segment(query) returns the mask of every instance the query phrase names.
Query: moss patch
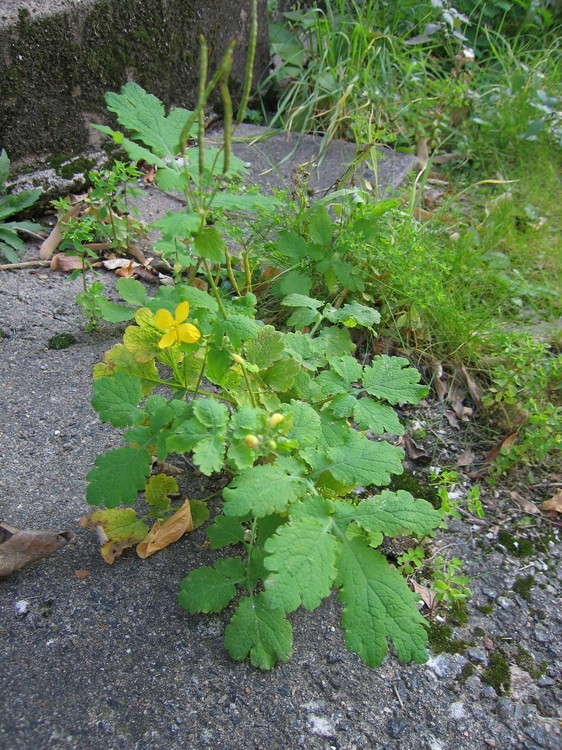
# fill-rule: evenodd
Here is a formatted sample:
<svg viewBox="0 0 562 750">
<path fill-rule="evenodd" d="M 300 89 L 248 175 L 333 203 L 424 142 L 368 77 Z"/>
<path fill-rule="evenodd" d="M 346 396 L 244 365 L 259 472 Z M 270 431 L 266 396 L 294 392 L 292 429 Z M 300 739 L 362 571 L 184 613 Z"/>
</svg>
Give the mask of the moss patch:
<svg viewBox="0 0 562 750">
<path fill-rule="evenodd" d="M 432 504 L 435 509 L 441 507 L 441 500 L 438 495 L 436 489 L 430 485 L 422 481 L 411 472 L 405 470 L 403 474 L 393 476 L 389 489 L 393 491 L 403 490 L 408 492 L 415 498 L 421 498 L 425 499 Z"/>
<path fill-rule="evenodd" d="M 532 678 L 536 680 L 546 673 L 548 663 L 544 662 L 537 666 L 534 657 L 523 647 L 519 645 L 516 657 L 517 664 L 529 674 Z"/>
<path fill-rule="evenodd" d="M 481 613 L 488 616 L 492 614 L 496 606 L 490 603 L 491 604 L 479 605 L 477 608 Z"/>
<path fill-rule="evenodd" d="M 513 586 L 513 591 L 524 599 L 528 601 L 531 599 L 531 588 L 535 585 L 535 580 L 534 576 L 530 575 L 529 576 L 517 578 Z"/>
<path fill-rule="evenodd" d="M 498 533 L 498 542 L 507 550 L 515 556 L 519 558 L 527 557 L 533 554 L 535 550 L 534 544 L 530 539 L 524 538 L 517 538 L 505 530 L 500 530 Z"/>
<path fill-rule="evenodd" d="M 460 599 L 449 603 L 448 609 L 449 617 L 454 624 L 462 627 L 468 623 L 468 608 L 466 600 Z"/>
<path fill-rule="evenodd" d="M 429 627 L 428 632 L 428 644 L 433 653 L 437 654 L 446 653 L 454 654 L 457 653 L 464 653 L 469 644 L 462 640 L 457 640 L 453 638 L 452 627 L 442 623 L 432 622 Z"/>
<path fill-rule="evenodd" d="M 76 343 L 76 339 L 73 334 L 69 333 L 62 333 L 54 336 L 49 339 L 48 344 L 48 349 L 59 350 L 69 348 L 72 344 Z"/>
<path fill-rule="evenodd" d="M 511 686 L 511 680 L 508 662 L 503 655 L 498 652 L 495 652 L 490 655 L 489 665 L 482 675 L 482 680 L 493 688 L 499 696 L 510 692 Z"/>
</svg>

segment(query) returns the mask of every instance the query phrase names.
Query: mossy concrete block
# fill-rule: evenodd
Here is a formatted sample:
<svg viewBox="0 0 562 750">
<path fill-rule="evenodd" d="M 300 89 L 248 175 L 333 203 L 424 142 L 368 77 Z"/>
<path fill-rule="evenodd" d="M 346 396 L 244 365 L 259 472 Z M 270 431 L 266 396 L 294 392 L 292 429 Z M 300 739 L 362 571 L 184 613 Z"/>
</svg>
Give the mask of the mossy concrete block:
<svg viewBox="0 0 562 750">
<path fill-rule="evenodd" d="M 0 145 L 6 149 L 15 166 L 53 157 L 60 158 L 96 145 L 97 133 L 88 127 L 89 123 L 107 121 L 103 97 L 105 92 L 118 90 L 127 80 L 133 80 L 169 105 L 193 107 L 197 97 L 199 34 L 205 35 L 209 49 L 209 74 L 214 73 L 231 39 L 237 40 L 231 77 L 231 93 L 235 101 L 242 91 L 250 25 L 251 0 L 176 0 L 4 0 L 0 7 Z M 266 0 L 258 0 L 258 41 L 254 71 L 255 81 L 266 68 L 269 61 Z"/>
</svg>

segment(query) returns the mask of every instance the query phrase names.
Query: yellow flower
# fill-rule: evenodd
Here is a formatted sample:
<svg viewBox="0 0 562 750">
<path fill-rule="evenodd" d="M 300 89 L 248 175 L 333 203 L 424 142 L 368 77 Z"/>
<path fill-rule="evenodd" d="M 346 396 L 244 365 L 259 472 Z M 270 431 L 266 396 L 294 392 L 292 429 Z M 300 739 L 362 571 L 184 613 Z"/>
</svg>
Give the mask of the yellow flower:
<svg viewBox="0 0 562 750">
<path fill-rule="evenodd" d="M 165 332 L 159 342 L 159 348 L 166 348 L 178 343 L 194 343 L 200 338 L 201 334 L 199 330 L 193 325 L 185 322 L 189 315 L 189 303 L 185 301 L 179 304 L 175 309 L 174 316 L 166 309 L 160 309 L 155 313 L 154 320 L 159 329 Z"/>
</svg>

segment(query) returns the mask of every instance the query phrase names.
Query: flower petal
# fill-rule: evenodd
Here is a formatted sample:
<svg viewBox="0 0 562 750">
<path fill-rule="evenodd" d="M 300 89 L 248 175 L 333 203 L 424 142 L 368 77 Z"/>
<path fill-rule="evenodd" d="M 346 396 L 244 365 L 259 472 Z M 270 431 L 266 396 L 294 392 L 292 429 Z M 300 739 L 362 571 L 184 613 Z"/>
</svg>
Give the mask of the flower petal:
<svg viewBox="0 0 562 750">
<path fill-rule="evenodd" d="M 178 340 L 178 332 L 176 328 L 174 328 L 163 335 L 158 344 L 161 349 L 170 347 L 175 344 Z"/>
<path fill-rule="evenodd" d="M 154 321 L 158 328 L 165 331 L 175 325 L 175 321 L 173 316 L 168 310 L 164 309 L 159 309 L 154 316 Z"/>
<path fill-rule="evenodd" d="M 190 307 L 188 301 L 183 301 L 176 307 L 174 316 L 176 323 L 181 323 L 187 319 L 189 314 Z"/>
<path fill-rule="evenodd" d="M 194 343 L 200 338 L 201 334 L 199 330 L 193 325 L 189 323 L 185 323 L 178 326 L 177 333 L 179 341 L 186 343 Z"/>
</svg>

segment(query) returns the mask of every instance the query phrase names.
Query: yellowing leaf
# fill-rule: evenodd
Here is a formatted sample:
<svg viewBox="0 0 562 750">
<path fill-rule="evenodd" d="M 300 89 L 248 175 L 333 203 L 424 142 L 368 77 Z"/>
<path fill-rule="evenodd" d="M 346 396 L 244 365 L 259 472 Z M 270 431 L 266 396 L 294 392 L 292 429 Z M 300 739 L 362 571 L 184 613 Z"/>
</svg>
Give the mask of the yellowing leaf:
<svg viewBox="0 0 562 750">
<path fill-rule="evenodd" d="M 137 518 L 135 511 L 129 507 L 105 510 L 97 510 L 82 518 L 81 523 L 82 528 L 95 528 L 102 543 L 100 552 L 103 558 L 108 564 L 112 564 L 122 553 L 125 549 L 131 547 L 145 537 L 147 533 L 147 527 L 145 523 Z"/>
<path fill-rule="evenodd" d="M 181 508 L 163 524 L 159 520 L 148 533 L 144 539 L 137 546 L 137 553 L 143 560 L 168 546 L 176 541 L 188 531 L 193 531 L 194 527 L 189 499 L 186 499 Z"/>
</svg>

